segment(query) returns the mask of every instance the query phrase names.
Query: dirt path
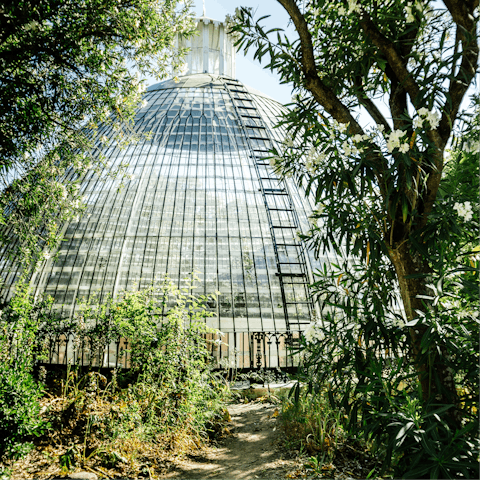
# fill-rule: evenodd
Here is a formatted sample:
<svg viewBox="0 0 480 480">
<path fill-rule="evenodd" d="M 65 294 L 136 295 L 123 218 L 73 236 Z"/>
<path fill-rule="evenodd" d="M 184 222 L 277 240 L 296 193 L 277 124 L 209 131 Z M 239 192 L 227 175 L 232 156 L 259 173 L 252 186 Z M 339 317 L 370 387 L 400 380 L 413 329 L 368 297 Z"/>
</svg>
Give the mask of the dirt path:
<svg viewBox="0 0 480 480">
<path fill-rule="evenodd" d="M 197 456 L 189 456 L 176 462 L 175 469 L 161 478 L 195 479 L 218 478 L 232 480 L 262 478 L 284 478 L 290 472 L 294 472 L 300 468 L 300 462 L 293 460 L 284 460 L 278 445 L 281 434 L 277 407 L 271 404 L 255 403 L 230 405 L 229 409 L 233 434 L 220 441 L 217 447 L 210 447 Z"/>
</svg>

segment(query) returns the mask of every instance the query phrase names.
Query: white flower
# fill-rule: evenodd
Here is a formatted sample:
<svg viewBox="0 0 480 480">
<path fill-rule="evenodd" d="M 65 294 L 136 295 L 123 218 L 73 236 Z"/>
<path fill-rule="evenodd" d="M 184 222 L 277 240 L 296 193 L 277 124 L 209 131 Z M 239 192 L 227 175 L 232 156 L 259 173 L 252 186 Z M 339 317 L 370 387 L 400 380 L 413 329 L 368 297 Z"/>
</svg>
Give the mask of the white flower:
<svg viewBox="0 0 480 480">
<path fill-rule="evenodd" d="M 408 152 L 408 151 L 410 147 L 408 143 L 404 143 L 400 146 L 399 150 L 401 153 L 405 153 Z"/>
<path fill-rule="evenodd" d="M 44 252 L 43 255 L 46 260 L 50 259 L 51 258 L 51 254 L 48 252 Z"/>
<path fill-rule="evenodd" d="M 407 17 L 406 19 L 407 23 L 413 23 L 415 20 L 415 18 L 413 14 L 413 8 L 411 2 L 408 2 L 407 6 L 405 8 L 406 14 L 407 12 Z"/>
<path fill-rule="evenodd" d="M 413 122 L 413 126 L 416 130 L 416 128 L 421 128 L 423 124 L 423 119 L 420 117 L 416 117 Z"/>
<path fill-rule="evenodd" d="M 284 141 L 286 142 L 284 142 L 287 147 L 293 147 L 293 139 L 290 137 L 289 137 Z"/>
<path fill-rule="evenodd" d="M 393 130 L 388 137 L 387 142 L 387 149 L 388 149 L 391 154 L 395 148 L 400 148 L 400 139 L 407 133 L 401 130 Z"/>
<path fill-rule="evenodd" d="M 312 174 L 314 174 L 316 170 L 315 167 L 315 165 L 312 158 L 310 157 L 308 157 L 305 163 L 305 166 L 308 172 Z"/>
<path fill-rule="evenodd" d="M 364 140 L 364 136 L 360 135 L 361 134 L 357 134 L 353 136 L 352 139 L 353 142 L 358 143 Z"/>
<path fill-rule="evenodd" d="M 440 115 L 439 113 L 432 110 L 429 112 L 428 113 L 426 118 L 428 122 L 429 122 L 432 129 L 436 129 L 438 127 L 440 120 Z"/>
<path fill-rule="evenodd" d="M 454 210 L 456 210 L 459 217 L 463 217 L 464 221 L 470 221 L 472 218 L 473 214 L 472 209 L 471 202 L 467 201 L 466 202 L 462 204 L 458 203 L 458 202 L 454 204 Z"/>
<path fill-rule="evenodd" d="M 361 13 L 361 9 L 359 5 L 357 4 L 357 0 L 348 0 L 348 13 Z"/>
<path fill-rule="evenodd" d="M 320 152 L 317 157 L 315 163 L 316 165 L 320 165 L 325 159 L 326 161 L 327 155 L 325 153 L 321 152 Z"/>
<path fill-rule="evenodd" d="M 347 13 L 344 7 L 342 6 L 340 6 L 337 11 L 337 12 L 339 16 L 343 16 Z"/>
<path fill-rule="evenodd" d="M 405 324 L 405 322 L 401 320 L 397 320 L 396 319 L 395 324 L 398 328 L 404 328 Z"/>
<path fill-rule="evenodd" d="M 325 207 L 325 205 L 321 203 L 320 203 L 316 205 L 315 209 L 317 213 L 317 214 L 321 214 L 323 211 Z"/>
<path fill-rule="evenodd" d="M 342 148 L 346 156 L 350 156 L 352 153 L 352 149 L 350 145 L 349 145 L 347 141 L 344 141 L 342 144 Z"/>
<path fill-rule="evenodd" d="M 274 156 L 269 159 L 269 162 L 272 167 L 276 167 L 277 166 L 280 161 L 281 163 L 281 158 L 278 156 Z"/>
<path fill-rule="evenodd" d="M 425 107 L 421 107 L 418 111 L 419 116 L 424 118 L 418 118 L 418 117 L 414 120 L 413 124 L 415 128 L 419 128 L 423 126 L 423 119 L 429 122 L 431 129 L 435 129 L 438 127 L 441 117 L 439 113 L 433 110 L 429 110 Z"/>
<path fill-rule="evenodd" d="M 308 343 L 312 343 L 316 340 L 320 341 L 324 339 L 324 335 L 316 323 L 312 322 L 308 326 L 304 333 L 305 338 L 307 342 Z"/>
</svg>

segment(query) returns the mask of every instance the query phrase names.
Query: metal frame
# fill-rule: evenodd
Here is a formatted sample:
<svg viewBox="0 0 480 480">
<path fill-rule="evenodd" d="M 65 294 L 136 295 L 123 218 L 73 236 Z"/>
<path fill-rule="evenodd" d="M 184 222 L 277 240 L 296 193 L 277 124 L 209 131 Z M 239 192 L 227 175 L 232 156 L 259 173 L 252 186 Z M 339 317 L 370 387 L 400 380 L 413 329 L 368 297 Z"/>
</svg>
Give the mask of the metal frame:
<svg viewBox="0 0 480 480">
<path fill-rule="evenodd" d="M 268 173 L 268 177 L 263 177 L 258 167 L 270 165 L 264 161 L 269 157 L 257 154 L 269 154 L 272 148 L 258 149 L 253 145 L 253 140 L 263 140 L 273 148 L 273 140 L 270 135 L 269 130 L 257 109 L 253 98 L 243 84 L 228 77 L 223 77 L 223 82 L 234 106 L 238 121 L 245 134 L 251 153 L 250 157 L 254 160 L 255 167 L 261 187 L 262 194 L 266 209 L 273 243 L 279 278 L 287 331 L 292 331 L 289 319 L 288 305 L 300 303 L 296 302 L 287 302 L 285 291 L 285 278 L 301 277 L 305 279 L 305 288 L 309 277 L 304 252 L 301 243 L 283 244 L 277 241 L 276 229 L 287 229 L 297 232 L 300 228 L 298 217 L 287 184 L 276 176 L 272 168 Z M 298 262 L 281 262 L 277 246 L 287 246 L 296 248 Z M 284 195 L 288 201 L 289 208 L 271 208 L 267 199 L 267 195 Z M 291 214 L 290 225 L 273 224 L 271 211 L 279 211 L 287 213 L 287 217 Z M 282 265 L 293 265 L 298 265 L 301 271 L 300 273 L 282 272 Z M 278 182 L 280 188 L 268 188 L 263 184 L 267 182 Z M 256 136 L 249 133 L 248 129 L 257 129 L 262 132 L 264 136 Z M 255 120 L 254 124 L 245 124 L 244 118 Z M 311 316 L 312 310 L 311 302 L 300 302 L 303 304 L 307 304 Z M 247 107 L 238 103 L 247 101 L 252 103 Z M 239 109 L 245 109 L 251 113 L 242 114 Z M 300 331 L 300 323 L 298 326 Z"/>
</svg>

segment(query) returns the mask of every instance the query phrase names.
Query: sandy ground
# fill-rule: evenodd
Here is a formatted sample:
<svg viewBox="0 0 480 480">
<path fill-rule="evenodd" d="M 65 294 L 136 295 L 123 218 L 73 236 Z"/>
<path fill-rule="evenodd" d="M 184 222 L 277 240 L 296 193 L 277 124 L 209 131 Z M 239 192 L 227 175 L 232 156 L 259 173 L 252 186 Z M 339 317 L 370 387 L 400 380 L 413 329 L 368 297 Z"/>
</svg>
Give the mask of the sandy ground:
<svg viewBox="0 0 480 480">
<path fill-rule="evenodd" d="M 229 480 L 244 479 L 286 478 L 290 471 L 294 479 L 302 464 L 297 460 L 283 460 L 279 444 L 281 433 L 277 407 L 271 404 L 255 403 L 231 405 L 228 409 L 230 413 L 232 434 L 218 442 L 218 446 L 208 448 L 200 454 L 180 459 L 175 462 L 175 470 L 163 475 L 161 478 L 170 479 L 204 479 L 213 478 Z"/>
</svg>

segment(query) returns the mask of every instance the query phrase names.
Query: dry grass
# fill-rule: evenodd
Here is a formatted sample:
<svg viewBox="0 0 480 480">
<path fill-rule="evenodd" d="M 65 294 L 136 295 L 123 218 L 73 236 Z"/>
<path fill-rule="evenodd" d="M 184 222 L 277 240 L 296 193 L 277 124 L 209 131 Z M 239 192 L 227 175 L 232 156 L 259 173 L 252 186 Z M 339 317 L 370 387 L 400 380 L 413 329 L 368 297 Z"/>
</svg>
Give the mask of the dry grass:
<svg viewBox="0 0 480 480">
<path fill-rule="evenodd" d="M 44 419 L 50 423 L 50 427 L 44 435 L 33 440 L 34 448 L 26 457 L 6 465 L 11 474 L 12 480 L 49 479 L 79 470 L 91 471 L 104 478 L 155 478 L 172 468 L 175 458 L 181 455 L 194 452 L 203 447 L 210 441 L 209 435 L 219 437 L 229 431 L 222 425 L 229 420 L 224 411 L 220 411 L 209 424 L 210 432 L 198 431 L 193 417 L 186 416 L 178 427 L 166 428 L 167 416 L 172 414 L 172 408 L 181 403 L 181 398 L 172 399 L 171 404 L 159 404 L 153 410 L 147 396 L 141 396 L 141 391 L 132 392 L 130 388 L 116 389 L 110 387 L 101 375 L 92 372 L 87 385 L 81 390 L 72 381 L 69 386 L 62 382 L 53 382 L 49 391 L 41 401 L 41 413 Z"/>
</svg>

